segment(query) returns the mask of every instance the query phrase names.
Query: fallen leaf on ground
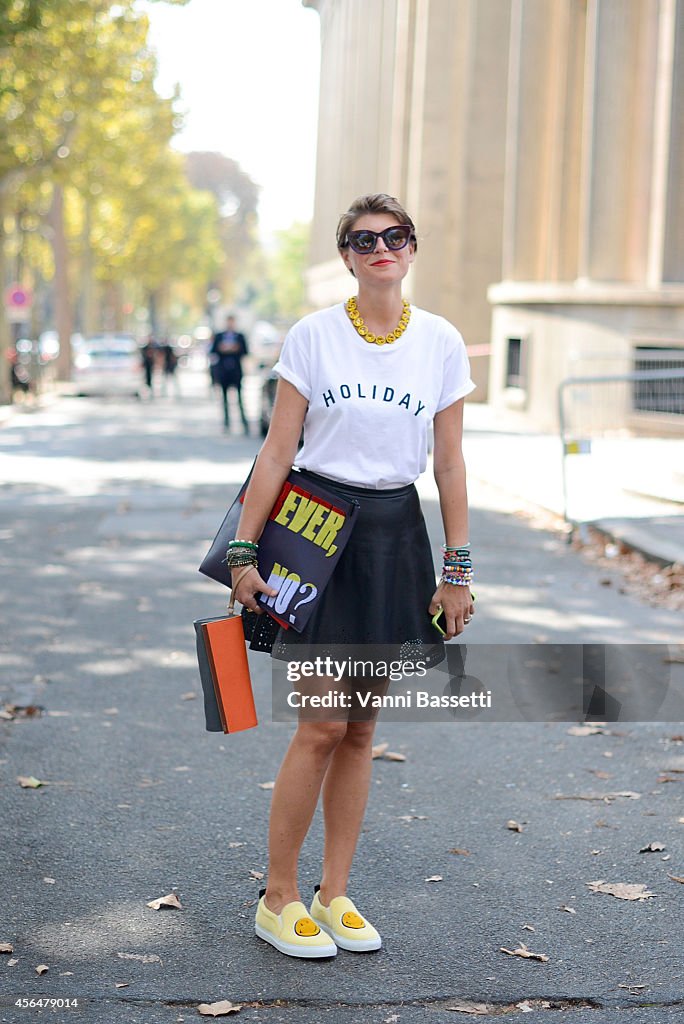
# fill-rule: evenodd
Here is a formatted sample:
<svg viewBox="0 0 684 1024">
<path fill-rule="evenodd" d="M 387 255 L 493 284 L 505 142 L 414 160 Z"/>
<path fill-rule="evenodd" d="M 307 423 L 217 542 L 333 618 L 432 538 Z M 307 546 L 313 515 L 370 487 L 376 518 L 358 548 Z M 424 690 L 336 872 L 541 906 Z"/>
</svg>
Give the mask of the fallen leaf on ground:
<svg viewBox="0 0 684 1024">
<path fill-rule="evenodd" d="M 224 1000 L 209 1004 L 205 1003 L 199 1004 L 198 1008 L 198 1012 L 203 1015 L 218 1016 L 225 1015 L 238 1012 L 242 1007 L 243 1004 L 234 1004 L 228 1000 Z"/>
<path fill-rule="evenodd" d="M 668 874 L 668 877 L 676 882 L 684 884 L 684 877 L 676 876 Z"/>
<path fill-rule="evenodd" d="M 583 724 L 572 726 L 567 730 L 566 729 L 567 734 L 577 736 L 584 736 L 598 734 L 610 734 L 610 730 L 598 725 Z"/>
<path fill-rule="evenodd" d="M 401 762 L 406 761 L 406 755 L 397 752 L 387 751 L 381 755 L 383 759 Z"/>
<path fill-rule="evenodd" d="M 609 883 L 602 880 L 592 882 L 587 882 L 586 885 L 594 892 L 600 892 L 609 894 L 619 899 L 641 901 L 657 896 L 657 894 L 648 891 L 645 884 L 641 883 L 636 884 L 628 883 Z"/>
<path fill-rule="evenodd" d="M 383 753 L 387 750 L 389 745 L 387 742 L 383 742 L 372 747 L 372 759 L 375 759 L 381 757 Z"/>
<path fill-rule="evenodd" d="M 49 971 L 49 967 L 46 965 L 43 964 L 36 966 L 35 970 L 37 974 L 41 975 Z"/>
<path fill-rule="evenodd" d="M 664 774 L 662 774 L 657 777 L 656 782 L 657 784 L 668 783 L 673 783 L 683 781 L 675 776 Z"/>
<path fill-rule="evenodd" d="M 646 984 L 632 984 L 618 983 L 617 987 L 623 989 L 630 991 L 642 990 L 648 987 Z"/>
<path fill-rule="evenodd" d="M 147 907 L 158 911 L 164 907 L 168 907 L 176 909 L 182 909 L 180 902 L 176 894 L 172 892 L 163 897 L 154 900 L 147 903 Z"/>
<path fill-rule="evenodd" d="M 562 905 L 557 909 L 567 912 L 571 914 L 576 914 L 576 909 L 566 905 Z"/>
<path fill-rule="evenodd" d="M 438 875 L 435 875 L 425 878 L 426 883 L 427 882 L 435 881 L 439 881 L 443 880 L 443 876 Z"/>
<path fill-rule="evenodd" d="M 259 788 L 266 790 L 273 790 L 275 783 L 275 781 L 266 781 L 268 782 L 258 783 Z"/>
<path fill-rule="evenodd" d="M 660 852 L 666 848 L 662 842 L 654 841 L 641 848 L 638 853 L 651 852 Z"/>
<path fill-rule="evenodd" d="M 229 848 L 235 848 L 240 847 L 243 845 L 247 845 L 243 842 L 237 841 L 232 841 L 228 843 Z"/>
<path fill-rule="evenodd" d="M 491 1012 L 492 1008 L 491 1004 L 481 1003 L 477 1003 L 465 1001 L 461 1001 L 444 1007 L 445 1010 L 475 1015 L 487 1015 Z"/>
<path fill-rule="evenodd" d="M 406 821 L 417 820 L 427 820 L 428 816 L 425 815 L 410 814 L 406 815 L 398 816 L 398 820 Z"/>
<path fill-rule="evenodd" d="M 452 848 L 448 851 L 452 854 L 457 855 L 462 855 L 466 856 L 471 855 L 471 851 L 467 849 L 463 848 Z"/>
<path fill-rule="evenodd" d="M 520 833 L 523 832 L 523 826 L 517 822 L 513 820 L 508 820 L 505 827 L 510 830 L 515 831 Z"/>
<path fill-rule="evenodd" d="M 536 929 L 534 927 L 528 924 L 526 924 L 522 926 L 523 930 L 528 930 L 535 933 Z"/>
<path fill-rule="evenodd" d="M 41 717 L 44 709 L 41 705 L 23 705 L 25 706 L 8 705 L 7 708 L 13 717 L 22 717 L 26 718 Z"/>
<path fill-rule="evenodd" d="M 10 954 L 14 951 L 11 943 L 0 943 L 0 953 Z"/>
<path fill-rule="evenodd" d="M 249 873 L 251 877 L 258 880 L 263 879 L 264 875 L 264 872 L 257 871 L 253 869 L 250 869 Z"/>
<path fill-rule="evenodd" d="M 13 958 L 8 961 L 7 962 L 7 966 L 14 966 L 18 964 L 19 960 L 15 958 Z"/>
<path fill-rule="evenodd" d="M 43 881 L 48 884 L 55 884 L 56 882 L 57 881 L 53 878 L 49 877 L 45 877 L 44 876 Z"/>
<path fill-rule="evenodd" d="M 155 954 L 138 954 L 121 952 L 117 952 L 117 956 L 123 959 L 139 960 L 144 963 L 148 963 L 157 962 L 162 964 L 161 958 Z"/>
<path fill-rule="evenodd" d="M 516 956 L 527 959 L 533 959 L 542 962 L 546 962 L 550 959 L 546 954 L 540 953 L 534 953 L 529 950 L 524 943 L 520 943 L 518 947 L 514 950 L 510 950 L 504 947 L 500 947 L 501 951 L 511 956 Z"/>
<path fill-rule="evenodd" d="M 115 987 L 117 988 L 121 988 L 128 987 L 130 983 L 115 983 Z"/>
<path fill-rule="evenodd" d="M 17 776 L 17 780 L 22 788 L 37 788 L 43 785 L 43 782 L 32 776 Z"/>
</svg>

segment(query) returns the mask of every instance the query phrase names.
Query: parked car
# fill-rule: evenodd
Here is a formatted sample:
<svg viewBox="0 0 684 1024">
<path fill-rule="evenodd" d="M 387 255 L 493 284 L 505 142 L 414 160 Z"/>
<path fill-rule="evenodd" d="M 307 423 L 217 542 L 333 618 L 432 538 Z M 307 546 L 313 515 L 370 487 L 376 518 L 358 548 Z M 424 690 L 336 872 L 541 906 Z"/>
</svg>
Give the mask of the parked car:
<svg viewBox="0 0 684 1024">
<path fill-rule="evenodd" d="M 112 394 L 127 394 L 140 397 L 142 385 L 142 367 L 139 346 L 133 335 L 111 333 L 93 336 L 89 338 L 74 341 L 72 347 L 73 354 L 72 379 L 74 392 L 79 395 Z"/>
</svg>

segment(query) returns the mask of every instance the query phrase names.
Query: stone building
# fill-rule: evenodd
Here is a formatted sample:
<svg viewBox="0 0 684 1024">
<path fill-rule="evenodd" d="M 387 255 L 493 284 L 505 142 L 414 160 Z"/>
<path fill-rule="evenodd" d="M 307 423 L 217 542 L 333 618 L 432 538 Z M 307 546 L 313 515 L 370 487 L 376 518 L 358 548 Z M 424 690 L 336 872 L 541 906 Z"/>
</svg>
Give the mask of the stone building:
<svg viewBox="0 0 684 1024">
<path fill-rule="evenodd" d="M 337 301 L 350 294 L 350 281 L 334 247 L 334 226 L 351 198 L 366 191 L 385 191 L 401 197 L 418 225 L 420 252 L 406 289 L 413 302 L 446 316 L 460 328 L 469 348 L 478 397 L 513 410 L 542 430 L 557 426 L 557 386 L 563 378 L 580 374 L 619 374 L 651 363 L 659 348 L 680 351 L 684 367 L 684 0 L 302 0 L 320 12 L 322 50 L 317 172 L 309 294 L 316 307 Z M 611 425 L 683 428 L 684 384 L 664 406 L 641 407 L 631 386 L 609 390 L 609 400 L 593 399 Z"/>
</svg>

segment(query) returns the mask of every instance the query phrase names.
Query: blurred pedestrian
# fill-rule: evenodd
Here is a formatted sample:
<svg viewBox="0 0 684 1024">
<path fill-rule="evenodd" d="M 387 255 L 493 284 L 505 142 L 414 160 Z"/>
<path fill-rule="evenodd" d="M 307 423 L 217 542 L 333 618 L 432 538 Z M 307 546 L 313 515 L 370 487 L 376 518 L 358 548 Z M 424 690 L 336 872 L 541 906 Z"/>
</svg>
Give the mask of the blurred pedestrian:
<svg viewBox="0 0 684 1024">
<path fill-rule="evenodd" d="M 161 357 L 162 381 L 162 395 L 167 395 L 169 383 L 173 384 L 176 396 L 179 397 L 180 394 L 178 378 L 176 373 L 179 361 L 178 356 L 173 346 L 168 338 L 165 338 L 159 346 L 159 353 Z"/>
<path fill-rule="evenodd" d="M 146 389 L 149 397 L 153 397 L 154 393 L 154 372 L 157 361 L 159 347 L 154 336 L 150 333 L 141 349 L 141 357 Z"/>
<path fill-rule="evenodd" d="M 241 386 L 242 382 L 242 369 L 241 360 L 249 352 L 244 334 L 236 330 L 235 316 L 228 315 L 225 330 L 215 334 L 210 351 L 210 364 L 212 368 L 212 379 L 218 383 L 222 392 L 224 427 L 226 431 L 230 431 L 230 421 L 228 391 L 234 389 L 236 392 L 239 411 L 245 435 L 249 435 L 249 427 L 242 400 Z M 218 357 L 218 362 L 212 361 L 211 356 Z"/>
</svg>

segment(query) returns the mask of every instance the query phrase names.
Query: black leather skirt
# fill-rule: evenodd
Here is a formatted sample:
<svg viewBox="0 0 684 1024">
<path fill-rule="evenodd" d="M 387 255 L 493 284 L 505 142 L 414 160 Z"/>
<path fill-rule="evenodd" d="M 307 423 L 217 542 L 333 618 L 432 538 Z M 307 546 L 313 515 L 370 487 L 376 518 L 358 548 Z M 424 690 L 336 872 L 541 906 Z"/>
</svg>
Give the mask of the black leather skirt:
<svg viewBox="0 0 684 1024">
<path fill-rule="evenodd" d="M 444 643 L 432 623 L 428 608 L 436 587 L 435 574 L 430 543 L 416 488 L 413 484 L 393 489 L 371 489 L 343 484 L 306 470 L 327 488 L 359 504 L 355 526 L 331 578 L 303 632 L 280 628 L 273 643 L 272 656 L 279 659 L 305 658 L 321 656 L 344 658 L 357 653 L 361 658 L 369 646 L 385 648 L 385 656 L 407 659 L 420 657 L 431 666 L 444 659 Z"/>
</svg>

